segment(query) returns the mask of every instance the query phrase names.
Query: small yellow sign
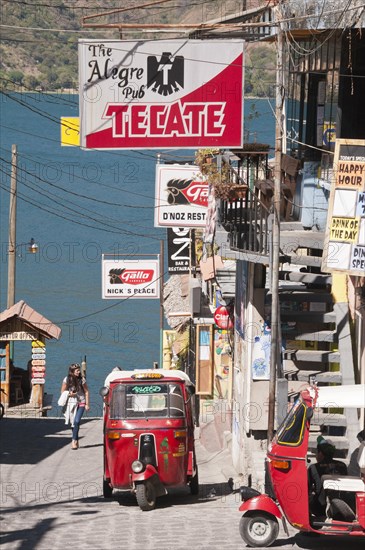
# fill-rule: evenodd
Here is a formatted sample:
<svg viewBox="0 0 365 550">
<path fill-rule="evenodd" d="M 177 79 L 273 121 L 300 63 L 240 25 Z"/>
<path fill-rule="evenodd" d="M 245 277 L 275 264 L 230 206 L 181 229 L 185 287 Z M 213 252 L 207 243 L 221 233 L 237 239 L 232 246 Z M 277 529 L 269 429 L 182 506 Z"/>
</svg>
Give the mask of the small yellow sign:
<svg viewBox="0 0 365 550">
<path fill-rule="evenodd" d="M 330 239 L 334 241 L 338 240 L 341 241 L 353 242 L 357 242 L 358 238 L 359 228 L 359 218 L 348 218 L 332 217 L 331 221 L 330 232 Z"/>
<path fill-rule="evenodd" d="M 61 117 L 61 146 L 80 146 L 80 121 L 79 117 Z"/>
</svg>

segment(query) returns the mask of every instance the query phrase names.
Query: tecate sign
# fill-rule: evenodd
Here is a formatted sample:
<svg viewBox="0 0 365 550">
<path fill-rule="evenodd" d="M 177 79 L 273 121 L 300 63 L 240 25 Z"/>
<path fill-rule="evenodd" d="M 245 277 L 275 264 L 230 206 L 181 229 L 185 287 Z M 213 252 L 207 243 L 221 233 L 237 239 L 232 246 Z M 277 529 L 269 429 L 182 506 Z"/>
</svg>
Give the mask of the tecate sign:
<svg viewBox="0 0 365 550">
<path fill-rule="evenodd" d="M 134 298 L 159 298 L 159 290 L 160 286 L 159 277 L 159 264 L 158 260 L 124 260 L 118 259 L 114 260 L 106 259 L 103 255 L 102 266 L 102 299 L 109 299 Z"/>
<path fill-rule="evenodd" d="M 198 167 L 194 166 L 173 164 L 175 165 L 157 165 L 156 172 L 155 213 L 155 226 L 170 227 L 205 227 L 207 210 L 209 189 L 208 184 L 200 172 Z"/>
<path fill-rule="evenodd" d="M 240 40 L 181 40 L 137 41 L 90 40 L 82 39 L 79 43 L 81 146 L 85 148 L 108 149 L 138 148 L 143 149 L 160 148 L 243 147 L 243 56 L 244 42 Z"/>
</svg>

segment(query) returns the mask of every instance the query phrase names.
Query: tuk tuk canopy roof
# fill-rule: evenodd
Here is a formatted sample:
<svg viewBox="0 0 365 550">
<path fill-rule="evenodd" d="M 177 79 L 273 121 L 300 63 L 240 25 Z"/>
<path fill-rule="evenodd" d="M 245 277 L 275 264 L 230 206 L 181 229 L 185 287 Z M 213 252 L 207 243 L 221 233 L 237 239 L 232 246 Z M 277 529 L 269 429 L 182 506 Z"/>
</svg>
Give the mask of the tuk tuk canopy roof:
<svg viewBox="0 0 365 550">
<path fill-rule="evenodd" d="M 314 390 L 318 392 L 317 398 L 315 403 L 315 407 L 320 407 L 325 408 L 329 407 L 334 408 L 365 408 L 365 384 L 357 384 L 355 385 L 346 385 L 323 387 L 319 387 Z"/>
<path fill-rule="evenodd" d="M 165 378 L 176 378 L 183 381 L 187 384 L 185 385 L 194 386 L 188 375 L 184 372 L 180 370 L 174 369 L 139 369 L 128 371 L 124 371 L 115 369 L 106 377 L 104 385 L 109 388 L 111 382 L 118 380 L 130 379 L 133 375 L 140 374 L 146 375 L 151 374 L 160 374 L 164 378 L 158 379 L 156 376 L 156 379 L 151 378 L 150 381 L 155 380 L 156 382 L 160 380 L 161 382 Z"/>
</svg>

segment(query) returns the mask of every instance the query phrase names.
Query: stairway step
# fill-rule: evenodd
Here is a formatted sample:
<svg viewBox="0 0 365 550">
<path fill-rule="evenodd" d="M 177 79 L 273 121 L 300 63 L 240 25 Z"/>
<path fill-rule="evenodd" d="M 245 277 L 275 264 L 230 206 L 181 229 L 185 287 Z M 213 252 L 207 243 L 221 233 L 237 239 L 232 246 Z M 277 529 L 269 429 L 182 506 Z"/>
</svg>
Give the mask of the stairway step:
<svg viewBox="0 0 365 550">
<path fill-rule="evenodd" d="M 342 373 L 339 371 L 332 372 L 330 371 L 322 372 L 314 370 L 310 371 L 304 371 L 300 370 L 288 372 L 284 368 L 284 373 L 285 377 L 287 377 L 289 382 L 297 381 L 300 382 L 305 382 L 309 384 L 311 378 L 315 378 L 316 382 L 320 384 L 331 384 L 329 383 L 342 384 Z"/>
<path fill-rule="evenodd" d="M 282 327 L 282 335 L 291 340 L 302 341 L 307 340 L 305 341 L 328 342 L 334 342 L 337 340 L 337 336 L 336 332 L 327 330 L 311 332 L 302 332 L 295 327 L 293 329 L 289 328 L 287 329 Z"/>
<path fill-rule="evenodd" d="M 323 250 L 325 233 L 323 232 L 319 232 L 303 230 L 293 231 L 286 231 L 285 229 L 280 231 L 280 247 L 283 253 L 287 254 L 300 248 L 316 249 Z"/>
<path fill-rule="evenodd" d="M 328 438 L 331 443 L 335 446 L 337 450 L 347 450 L 349 447 L 349 441 L 347 437 L 343 436 L 329 436 Z M 317 440 L 318 434 L 310 434 L 309 437 L 309 444 L 308 446 L 309 450 L 314 450 L 315 452 L 317 445 Z"/>
<path fill-rule="evenodd" d="M 288 254 L 280 258 L 280 261 L 284 263 L 288 263 L 292 265 L 301 265 L 313 267 L 321 267 L 322 257 L 318 256 L 298 255 L 292 254 Z"/>
<path fill-rule="evenodd" d="M 333 301 L 331 293 L 317 292 L 308 292 L 306 289 L 302 291 L 298 289 L 294 290 L 291 287 L 279 288 L 279 301 L 290 301 L 302 303 L 303 302 L 315 302 L 332 303 Z"/>
<path fill-rule="evenodd" d="M 320 285 L 322 286 L 331 285 L 332 281 L 331 275 L 325 275 L 313 273 L 288 271 L 279 271 L 279 280 L 285 281 L 302 282 L 302 283 Z"/>
<path fill-rule="evenodd" d="M 340 353 L 331 351 L 321 350 L 296 350 L 288 349 L 283 351 L 283 356 L 284 360 L 289 359 L 293 361 L 304 361 L 330 363 L 335 363 L 340 362 Z"/>
<path fill-rule="evenodd" d="M 325 425 L 325 426 L 346 427 L 347 425 L 347 417 L 343 414 L 317 412 L 317 410 L 315 410 L 313 418 L 311 421 L 311 425 L 316 424 L 320 426 Z"/>
<path fill-rule="evenodd" d="M 311 323 L 311 324 L 318 323 L 336 323 L 336 314 L 334 311 L 324 312 L 302 311 L 286 311 L 283 309 L 280 314 L 281 320 L 286 322 L 290 321 L 294 322 Z"/>
</svg>

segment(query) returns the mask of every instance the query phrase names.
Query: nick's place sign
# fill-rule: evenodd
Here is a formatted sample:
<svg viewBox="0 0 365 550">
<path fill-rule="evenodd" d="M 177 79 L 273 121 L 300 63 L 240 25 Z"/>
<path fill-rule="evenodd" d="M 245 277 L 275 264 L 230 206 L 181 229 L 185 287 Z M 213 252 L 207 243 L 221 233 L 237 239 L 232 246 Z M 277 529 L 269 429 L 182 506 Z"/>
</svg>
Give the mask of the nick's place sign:
<svg viewBox="0 0 365 550">
<path fill-rule="evenodd" d="M 81 147 L 107 149 L 135 148 L 228 147 L 242 147 L 243 111 L 243 44 L 241 40 L 220 41 L 210 40 L 206 42 L 199 40 L 143 41 L 139 42 L 79 40 L 81 140 Z"/>
</svg>

